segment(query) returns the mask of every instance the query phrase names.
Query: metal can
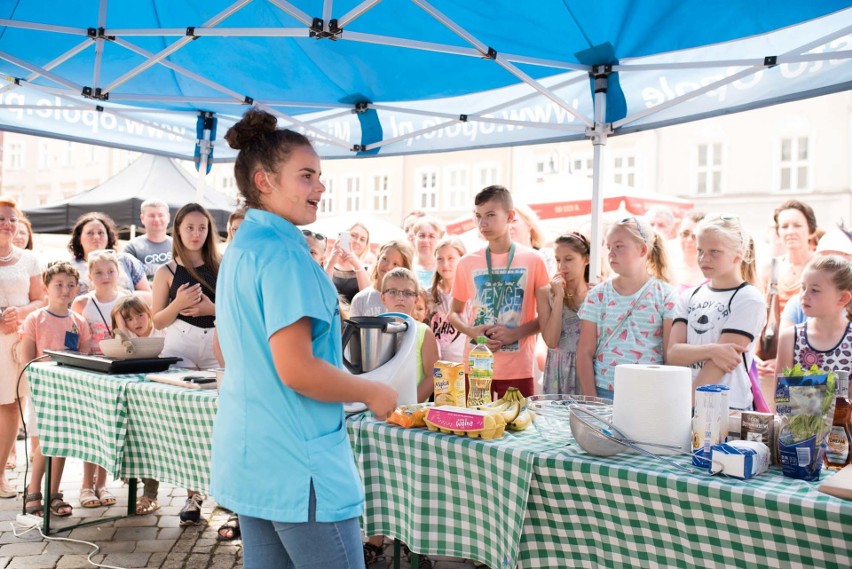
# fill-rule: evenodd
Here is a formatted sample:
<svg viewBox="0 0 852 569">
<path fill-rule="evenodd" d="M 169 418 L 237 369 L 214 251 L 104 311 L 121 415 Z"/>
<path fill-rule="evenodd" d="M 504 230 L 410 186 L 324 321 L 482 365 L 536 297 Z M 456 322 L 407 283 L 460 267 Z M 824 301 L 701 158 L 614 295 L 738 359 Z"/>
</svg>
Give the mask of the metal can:
<svg viewBox="0 0 852 569">
<path fill-rule="evenodd" d="M 703 468 L 710 468 L 711 447 L 716 444 L 724 443 L 728 433 L 728 413 L 729 387 L 722 385 L 706 385 L 696 388 L 694 412 L 692 424 L 693 429 L 692 440 L 693 464 Z"/>
</svg>

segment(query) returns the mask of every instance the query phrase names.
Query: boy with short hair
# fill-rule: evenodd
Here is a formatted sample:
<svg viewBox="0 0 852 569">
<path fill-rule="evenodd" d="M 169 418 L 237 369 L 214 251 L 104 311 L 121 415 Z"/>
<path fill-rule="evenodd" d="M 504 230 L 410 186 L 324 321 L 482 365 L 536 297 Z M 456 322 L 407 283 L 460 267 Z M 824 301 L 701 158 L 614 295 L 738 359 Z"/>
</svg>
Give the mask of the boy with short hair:
<svg viewBox="0 0 852 569">
<path fill-rule="evenodd" d="M 44 349 L 61 350 L 65 349 L 78 351 L 84 354 L 90 353 L 91 343 L 91 332 L 86 319 L 68 308 L 76 296 L 79 280 L 79 273 L 70 263 L 61 262 L 50 265 L 43 275 L 43 284 L 47 299 L 47 306 L 29 314 L 22 324 L 22 337 L 20 347 L 23 363 L 44 355 Z M 29 410 L 32 414 L 28 422 L 32 427 L 33 462 L 32 475 L 25 498 L 27 513 L 42 515 L 42 495 L 40 490 L 45 469 L 45 459 L 41 451 L 36 429 L 35 413 L 32 405 Z M 72 511 L 71 505 L 64 501 L 59 489 L 65 458 L 53 458 L 49 506 L 53 516 L 69 516 Z"/>
<path fill-rule="evenodd" d="M 534 394 L 533 371 L 535 336 L 539 329 L 536 313 L 535 291 L 549 282 L 546 267 L 541 257 L 535 250 L 513 242 L 509 234 L 509 226 L 515 215 L 511 194 L 505 187 L 496 185 L 484 188 L 475 197 L 475 218 L 481 234 L 488 242 L 487 248 L 467 254 L 459 261 L 453 288 L 453 304 L 449 322 L 458 330 L 467 335 L 474 345 L 478 336 L 487 336 L 488 346 L 494 354 L 494 381 L 491 388 L 500 398 L 510 386 L 519 388 L 525 397 Z M 466 301 L 471 301 L 471 322 L 464 321 L 464 313 Z M 465 362 L 473 345 L 469 342 L 465 347 Z"/>
</svg>

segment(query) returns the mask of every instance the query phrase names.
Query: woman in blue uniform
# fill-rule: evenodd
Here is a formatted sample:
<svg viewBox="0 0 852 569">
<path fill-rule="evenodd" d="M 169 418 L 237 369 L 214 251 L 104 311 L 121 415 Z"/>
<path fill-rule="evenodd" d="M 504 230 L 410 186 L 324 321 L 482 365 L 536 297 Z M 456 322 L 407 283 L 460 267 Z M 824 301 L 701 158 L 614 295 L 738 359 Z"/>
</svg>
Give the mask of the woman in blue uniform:
<svg viewBox="0 0 852 569">
<path fill-rule="evenodd" d="M 392 388 L 341 371 L 341 338 L 337 291 L 322 269 L 310 256 L 308 246 L 298 226 L 313 223 L 325 189 L 320 180 L 320 160 L 307 138 L 293 131 L 277 129 L 275 116 L 252 108 L 225 136 L 231 147 L 240 150 L 235 165 L 236 182 L 249 210 L 222 262 L 218 276 L 216 306 L 218 337 L 226 367 L 214 429 L 211 492 L 220 504 L 238 513 L 243 539 L 245 568 L 363 567 L 363 553 L 358 519 L 363 509 L 364 496 L 345 428 L 342 401 L 364 401 L 377 417 L 384 420 L 395 407 L 397 394 Z"/>
</svg>

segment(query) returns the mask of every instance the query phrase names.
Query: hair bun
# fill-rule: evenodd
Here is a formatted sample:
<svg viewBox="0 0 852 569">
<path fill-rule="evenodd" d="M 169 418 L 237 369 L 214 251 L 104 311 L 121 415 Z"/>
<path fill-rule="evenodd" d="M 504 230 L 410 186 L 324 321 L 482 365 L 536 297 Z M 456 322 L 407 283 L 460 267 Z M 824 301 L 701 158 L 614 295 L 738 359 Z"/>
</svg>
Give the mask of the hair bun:
<svg viewBox="0 0 852 569">
<path fill-rule="evenodd" d="M 255 140 L 273 132 L 277 129 L 277 121 L 276 117 L 265 111 L 254 108 L 250 108 L 243 116 L 243 118 L 231 127 L 224 136 L 230 147 L 236 150 L 240 150 L 248 146 Z"/>
</svg>

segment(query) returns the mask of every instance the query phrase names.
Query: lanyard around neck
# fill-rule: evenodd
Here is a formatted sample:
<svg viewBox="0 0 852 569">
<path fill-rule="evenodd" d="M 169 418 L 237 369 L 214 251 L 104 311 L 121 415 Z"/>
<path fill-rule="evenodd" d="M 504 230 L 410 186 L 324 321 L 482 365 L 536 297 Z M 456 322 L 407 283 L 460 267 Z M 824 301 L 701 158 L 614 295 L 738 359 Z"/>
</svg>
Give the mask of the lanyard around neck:
<svg viewBox="0 0 852 569">
<path fill-rule="evenodd" d="M 500 313 L 506 290 L 506 284 L 498 276 L 496 279 L 492 271 L 492 263 L 490 245 L 486 249 L 486 262 L 489 279 L 495 289 L 495 295 L 492 308 L 495 318 Z M 515 243 L 511 243 L 507 259 L 506 274 L 511 267 L 515 252 Z"/>
<path fill-rule="evenodd" d="M 486 249 L 486 260 L 488 275 L 492 283 L 496 285 L 496 284 L 492 270 L 492 263 L 491 250 L 489 245 Z M 515 252 L 515 243 L 511 243 L 508 254 L 506 269 L 507 273 L 511 266 Z"/>
</svg>

